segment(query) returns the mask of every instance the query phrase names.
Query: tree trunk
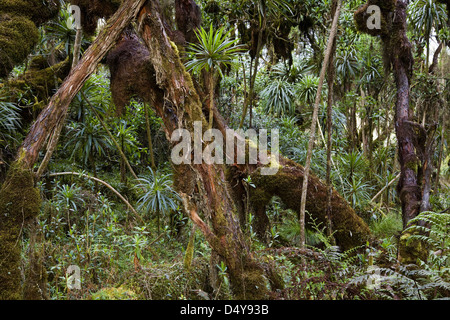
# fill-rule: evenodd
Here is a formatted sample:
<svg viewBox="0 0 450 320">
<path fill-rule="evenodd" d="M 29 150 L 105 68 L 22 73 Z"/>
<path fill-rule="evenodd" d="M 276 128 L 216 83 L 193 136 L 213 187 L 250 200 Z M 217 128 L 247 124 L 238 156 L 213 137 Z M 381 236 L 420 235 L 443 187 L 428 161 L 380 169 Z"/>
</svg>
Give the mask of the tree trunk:
<svg viewBox="0 0 450 320">
<path fill-rule="evenodd" d="M 332 232 L 333 228 L 332 223 L 332 195 L 333 191 L 331 178 L 332 156 L 332 130 L 333 132 L 332 124 L 332 112 L 334 100 L 334 91 L 335 67 L 336 36 L 333 40 L 330 59 L 328 63 L 328 71 L 327 78 L 328 88 L 327 111 L 327 120 L 326 125 L 327 129 L 327 159 L 326 174 L 327 196 L 327 206 L 326 210 L 327 224 L 327 234 L 333 242 Z M 337 0 L 332 0 L 331 16 L 334 17 L 335 16 L 338 4 Z"/>
<path fill-rule="evenodd" d="M 154 158 L 153 146 L 152 141 L 152 136 L 150 122 L 148 110 L 148 104 L 146 103 L 144 103 L 144 107 L 146 124 L 147 138 L 148 142 L 150 165 L 153 171 L 154 170 L 155 171 L 156 170 L 156 166 Z"/>
<path fill-rule="evenodd" d="M 278 162 L 280 166 L 278 172 L 274 175 L 262 175 L 258 167 L 244 169 L 244 175 L 249 174 L 253 183 L 256 188 L 252 188 L 250 198 L 252 205 L 256 211 L 263 209 L 269 202 L 273 196 L 278 196 L 288 209 L 297 210 L 301 205 L 301 199 L 299 196 L 305 175 L 305 168 L 298 164 L 288 159 L 281 157 Z M 331 204 L 333 211 L 331 218 L 336 244 L 343 250 L 347 250 L 364 244 L 368 241 L 372 241 L 373 237 L 367 224 L 357 215 L 353 209 L 342 197 L 335 189 L 332 189 Z M 323 226 L 328 226 L 327 209 L 327 203 L 326 199 L 328 190 L 328 186 L 313 174 L 310 172 L 306 198 L 305 209 L 310 215 L 304 217 L 306 227 L 312 217 Z"/>
<path fill-rule="evenodd" d="M 137 14 L 145 1 L 125 0 L 121 6 L 105 27 L 85 54 L 83 58 L 71 72 L 52 99 L 49 104 L 39 115 L 18 151 L 15 161 L 9 171 L 7 178 L 0 191 L 0 298 L 6 299 L 18 299 L 22 298 L 20 272 L 20 253 L 23 222 L 36 217 L 39 212 L 40 202 L 40 193 L 34 186 L 34 178 L 31 170 L 38 159 L 39 153 L 45 143 L 53 133 L 59 122 L 65 117 L 70 103 L 84 83 L 95 70 L 100 61 L 117 40 L 122 32 Z"/>
<path fill-rule="evenodd" d="M 236 210 L 226 184 L 224 165 L 203 163 L 199 164 L 181 164 L 175 166 L 178 193 L 182 195 L 184 205 L 192 220 L 202 232 L 212 248 L 226 263 L 229 272 L 232 289 L 236 298 L 245 299 L 262 299 L 266 297 L 266 281 L 263 268 L 253 257 L 245 240 L 238 221 L 235 216 Z M 166 136 L 171 137 L 175 129 L 184 128 L 193 133 L 193 125 L 195 121 L 200 121 L 204 132 L 208 126 L 208 121 L 202 111 L 202 104 L 192 82 L 190 75 L 186 72 L 175 47 L 167 35 L 170 31 L 166 29 L 156 2 L 148 2 L 139 15 L 139 29 L 142 37 L 150 52 L 150 59 L 155 72 L 157 86 L 150 89 L 153 95 L 154 105 L 158 114 L 162 117 L 165 126 Z"/>
<path fill-rule="evenodd" d="M 83 34 L 81 26 L 80 26 L 76 28 L 76 36 L 74 44 L 73 53 L 72 68 L 73 68 L 78 64 L 80 56 L 81 50 L 82 34 Z"/>
</svg>

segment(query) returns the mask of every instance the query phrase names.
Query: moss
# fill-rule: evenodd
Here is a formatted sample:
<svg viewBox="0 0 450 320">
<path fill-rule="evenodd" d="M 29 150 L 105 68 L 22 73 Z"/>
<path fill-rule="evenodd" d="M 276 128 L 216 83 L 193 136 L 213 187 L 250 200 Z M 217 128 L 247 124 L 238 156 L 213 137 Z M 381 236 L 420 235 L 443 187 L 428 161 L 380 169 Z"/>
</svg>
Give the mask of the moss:
<svg viewBox="0 0 450 320">
<path fill-rule="evenodd" d="M 258 300 L 267 299 L 268 288 L 269 284 L 260 266 L 255 265 L 252 269 L 250 266 L 246 269 L 246 271 L 238 275 L 234 280 L 232 277 L 230 283 L 232 284 L 232 288 L 233 298 L 237 300 Z"/>
<path fill-rule="evenodd" d="M 389 17 L 388 19 L 389 13 L 391 13 L 395 10 L 396 0 L 369 0 L 367 3 L 361 6 L 355 11 L 354 16 L 355 25 L 359 31 L 366 33 L 373 36 L 385 35 L 389 35 L 389 28 L 390 23 L 388 23 Z M 379 6 L 381 15 L 380 18 L 380 29 L 368 29 L 367 21 L 372 14 L 367 13 L 367 8 L 372 5 Z"/>
<path fill-rule="evenodd" d="M 37 27 L 52 18 L 58 13 L 60 4 L 59 1 L 53 0 L 0 0 L 0 77 L 6 77 L 16 65 L 24 61 L 33 48 L 38 43 L 39 36 Z"/>
<path fill-rule="evenodd" d="M 137 295 L 134 291 L 127 289 L 123 287 L 120 287 L 116 288 L 104 288 L 92 294 L 91 298 L 94 300 L 137 300 Z"/>
<path fill-rule="evenodd" d="M 31 20 L 37 25 L 39 25 L 52 18 L 59 12 L 60 2 L 56 0 L 0 0 L 0 4 L 1 12 L 6 12 L 14 15 L 18 15 L 29 18 Z"/>
<path fill-rule="evenodd" d="M 38 41 L 39 36 L 37 27 L 32 21 L 22 16 L 8 16 L 2 15 L 0 18 L 0 77 L 6 77 L 14 67 L 14 66 L 22 62 L 26 58 Z"/>
<path fill-rule="evenodd" d="M 39 214 L 41 200 L 39 190 L 34 187 L 32 171 L 20 169 L 17 163 L 10 168 L 7 178 L 0 191 L 0 299 L 20 299 L 22 294 L 20 270 L 21 258 L 20 252 L 21 244 L 21 238 L 24 226 L 26 222 L 35 217 Z"/>
</svg>

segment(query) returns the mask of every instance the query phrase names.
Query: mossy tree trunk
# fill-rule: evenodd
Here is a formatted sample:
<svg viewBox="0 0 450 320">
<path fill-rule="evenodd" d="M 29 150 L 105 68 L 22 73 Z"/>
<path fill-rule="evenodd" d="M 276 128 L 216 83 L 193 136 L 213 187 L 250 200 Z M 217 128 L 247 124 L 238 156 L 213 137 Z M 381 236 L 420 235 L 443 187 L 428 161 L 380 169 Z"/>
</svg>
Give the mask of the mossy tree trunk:
<svg viewBox="0 0 450 320">
<path fill-rule="evenodd" d="M 264 214 L 263 208 L 267 205 L 273 196 L 278 196 L 283 202 L 287 208 L 292 210 L 297 211 L 301 204 L 301 198 L 299 197 L 304 178 L 305 170 L 302 166 L 288 159 L 281 157 L 279 161 L 279 171 L 274 175 L 261 175 L 260 168 L 248 169 L 252 181 L 256 188 L 251 188 L 251 202 L 253 207 L 262 214 Z M 336 190 L 332 189 L 331 200 L 331 205 L 333 209 L 333 214 L 331 218 L 336 244 L 340 246 L 343 251 L 357 246 L 365 245 L 366 241 L 371 241 L 373 237 L 368 226 L 356 213 L 346 201 Z M 323 226 L 328 226 L 327 207 L 327 185 L 312 173 L 310 173 L 306 199 L 305 208 L 308 213 L 305 218 L 307 226 L 311 217 Z"/>
<path fill-rule="evenodd" d="M 300 189 L 293 187 L 301 185 L 304 172 L 303 167 L 287 159 L 282 158 L 279 163 L 280 169 L 278 173 L 272 176 L 261 175 L 261 165 L 250 166 L 236 165 L 231 167 L 215 164 L 182 164 L 175 166 L 177 187 L 183 198 L 186 210 L 190 215 L 191 220 L 198 226 L 215 252 L 226 262 L 235 296 L 239 298 L 265 298 L 264 271 L 261 265 L 253 258 L 238 221 L 239 212 L 229 179 L 230 172 L 234 167 L 239 171 L 236 175 L 244 177 L 251 176 L 256 185 L 252 190 L 251 197 L 252 204 L 260 209 L 277 193 L 288 206 L 297 209 L 300 205 L 299 199 Z M 202 110 L 209 110 L 208 106 L 203 107 L 199 96 L 190 77 L 179 58 L 176 47 L 167 36 L 170 32 L 165 27 L 155 3 L 148 3 L 139 16 L 139 29 L 142 37 L 148 48 L 156 85 L 151 87 L 153 105 L 157 113 L 163 120 L 167 137 L 171 137 L 175 129 L 182 128 L 187 129 L 193 137 L 194 121 L 200 121 L 204 131 L 208 125 L 208 118 Z M 368 226 L 363 221 L 337 192 L 333 189 L 332 202 L 335 213 L 333 221 L 337 232 L 337 239 L 342 248 L 346 249 L 364 244 L 371 236 Z M 306 209 L 316 218 L 325 221 L 326 205 L 326 185 L 313 175 L 311 175 Z M 217 108 L 213 108 L 215 128 L 219 129 L 225 138 L 227 127 Z M 262 224 L 268 221 L 262 216 Z M 259 291 L 253 290 L 258 285 Z"/>
<path fill-rule="evenodd" d="M 137 14 L 145 1 L 126 0 L 104 28 L 85 54 L 83 58 L 71 72 L 52 99 L 49 104 L 39 115 L 21 146 L 15 161 L 8 173 L 7 178 L 0 191 L 0 298 L 7 299 L 20 299 L 22 295 L 22 284 L 19 267 L 21 262 L 20 254 L 22 231 L 25 220 L 38 216 L 40 206 L 40 196 L 38 190 L 34 186 L 34 175 L 32 171 L 34 165 L 38 159 L 39 153 L 57 125 L 65 117 L 70 103 L 84 83 L 95 70 L 98 64 L 103 57 L 113 46 L 123 31 Z"/>
</svg>

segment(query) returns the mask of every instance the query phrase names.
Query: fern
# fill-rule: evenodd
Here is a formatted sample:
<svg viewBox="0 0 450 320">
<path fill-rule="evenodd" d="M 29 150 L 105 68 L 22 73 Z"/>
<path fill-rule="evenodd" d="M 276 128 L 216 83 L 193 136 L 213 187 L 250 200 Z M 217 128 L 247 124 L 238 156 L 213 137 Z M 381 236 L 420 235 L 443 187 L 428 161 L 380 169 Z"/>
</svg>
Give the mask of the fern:
<svg viewBox="0 0 450 320">
<path fill-rule="evenodd" d="M 412 235 L 409 240 L 410 241 L 417 239 L 428 245 L 430 250 L 438 251 L 441 250 L 442 252 L 447 251 L 450 244 L 449 242 L 450 222 L 450 213 L 439 213 L 427 211 L 420 214 L 410 221 L 410 226 L 404 232 L 410 232 Z M 419 225 L 420 222 L 423 225 Z M 428 226 L 423 226 L 424 224 Z"/>
</svg>

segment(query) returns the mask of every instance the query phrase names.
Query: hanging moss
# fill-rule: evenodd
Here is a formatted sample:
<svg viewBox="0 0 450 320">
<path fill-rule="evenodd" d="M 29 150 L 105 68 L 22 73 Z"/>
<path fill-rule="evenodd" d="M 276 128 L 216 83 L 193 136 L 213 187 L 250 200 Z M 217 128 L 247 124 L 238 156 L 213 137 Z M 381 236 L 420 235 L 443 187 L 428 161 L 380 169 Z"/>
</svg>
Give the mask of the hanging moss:
<svg viewBox="0 0 450 320">
<path fill-rule="evenodd" d="M 27 221 L 37 216 L 39 212 L 41 202 L 39 190 L 34 187 L 33 175 L 31 171 L 22 169 L 16 164 L 10 168 L 7 178 L 0 191 L 0 300 L 16 299 L 20 299 L 22 295 L 22 289 L 20 272 L 21 258 L 21 239 L 24 227 Z"/>
</svg>

